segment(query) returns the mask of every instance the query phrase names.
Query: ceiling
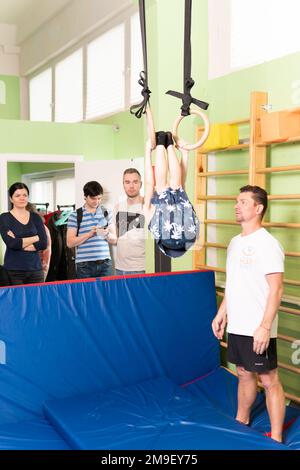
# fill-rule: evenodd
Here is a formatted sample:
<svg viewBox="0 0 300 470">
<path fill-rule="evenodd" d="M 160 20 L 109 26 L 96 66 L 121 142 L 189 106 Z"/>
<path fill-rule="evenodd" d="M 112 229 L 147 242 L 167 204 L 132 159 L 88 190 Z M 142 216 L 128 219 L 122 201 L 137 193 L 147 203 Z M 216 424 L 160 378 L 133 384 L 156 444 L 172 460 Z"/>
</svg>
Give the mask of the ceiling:
<svg viewBox="0 0 300 470">
<path fill-rule="evenodd" d="M 73 0 L 0 0 L 0 23 L 13 24 L 17 25 L 18 31 L 18 42 L 21 42 L 34 32 L 43 24 L 54 16 L 65 6 Z"/>
</svg>

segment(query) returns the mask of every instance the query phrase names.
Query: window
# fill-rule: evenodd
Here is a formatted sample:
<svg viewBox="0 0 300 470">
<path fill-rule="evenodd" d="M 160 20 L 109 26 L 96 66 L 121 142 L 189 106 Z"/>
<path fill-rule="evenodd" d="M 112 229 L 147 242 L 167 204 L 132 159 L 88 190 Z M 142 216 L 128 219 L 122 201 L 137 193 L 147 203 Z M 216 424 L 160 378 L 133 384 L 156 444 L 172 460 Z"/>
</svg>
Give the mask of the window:
<svg viewBox="0 0 300 470">
<path fill-rule="evenodd" d="M 29 91 L 30 97 L 29 101 L 30 111 L 30 120 L 35 121 L 51 121 L 52 115 L 52 74 L 51 67 L 40 74 L 31 79 L 29 83 Z"/>
<path fill-rule="evenodd" d="M 231 0 L 231 68 L 237 68 L 250 66 L 277 58 L 300 50 L 299 20 L 300 12 L 300 4 L 299 0 L 253 0 L 249 1 Z"/>
<path fill-rule="evenodd" d="M 130 30 L 131 34 L 131 54 L 130 77 L 130 104 L 134 104 L 140 102 L 142 99 L 141 93 L 142 89 L 138 82 L 140 72 L 144 69 L 143 60 L 142 41 L 141 36 L 139 15 L 136 14 L 131 17 L 131 26 Z"/>
<path fill-rule="evenodd" d="M 35 204 L 49 203 L 49 211 L 54 210 L 54 202 L 53 181 L 48 179 L 41 178 L 36 181 L 32 180 L 30 183 L 30 201 Z"/>
<path fill-rule="evenodd" d="M 26 174 L 22 176 L 22 181 L 26 183 L 30 192 L 30 202 L 37 204 L 49 203 L 48 211 L 56 210 L 57 205 L 63 206 L 75 204 L 75 186 L 74 169 L 68 170 L 58 170 L 49 172 L 45 172 Z"/>
<path fill-rule="evenodd" d="M 55 122 L 77 122 L 83 120 L 83 62 L 82 49 L 80 49 L 56 65 L 55 70 Z"/>
<path fill-rule="evenodd" d="M 65 206 L 75 204 L 75 183 L 74 176 L 70 176 L 68 177 L 60 177 L 62 178 L 57 177 L 56 180 L 56 200 L 58 205 Z"/>
<path fill-rule="evenodd" d="M 209 24 L 209 78 L 212 79 L 232 72 L 239 69 L 249 67 L 293 53 L 300 50 L 299 20 L 300 12 L 300 0 L 221 0 L 208 0 Z"/>
<path fill-rule="evenodd" d="M 125 90 L 124 69 L 125 65 L 124 42 L 124 24 L 120 24 L 95 40 L 88 45 L 87 54 L 87 103 L 86 118 L 88 119 L 120 111 L 124 109 L 125 100 L 124 99 Z"/>
<path fill-rule="evenodd" d="M 141 101 L 141 88 L 138 83 L 139 75 L 143 68 L 143 59 L 139 15 L 135 12 L 137 7 L 131 7 L 117 19 L 113 18 L 111 22 L 111 28 L 101 33 L 99 30 L 97 38 L 94 32 L 79 45 L 77 50 L 62 58 L 54 60 L 52 66 L 44 72 L 37 75 L 30 80 L 29 92 L 30 100 L 30 119 L 39 121 L 74 122 L 79 122 L 83 120 L 93 120 L 129 109 L 131 105 Z"/>
</svg>

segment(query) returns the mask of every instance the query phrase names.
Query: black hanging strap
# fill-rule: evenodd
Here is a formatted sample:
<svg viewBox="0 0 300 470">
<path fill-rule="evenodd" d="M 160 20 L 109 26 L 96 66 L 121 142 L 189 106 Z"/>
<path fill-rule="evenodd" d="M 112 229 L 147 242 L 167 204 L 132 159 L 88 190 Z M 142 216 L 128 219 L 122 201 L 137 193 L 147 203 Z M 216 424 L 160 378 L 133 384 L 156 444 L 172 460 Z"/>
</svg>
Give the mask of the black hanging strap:
<svg viewBox="0 0 300 470">
<path fill-rule="evenodd" d="M 166 94 L 182 99 L 181 114 L 182 116 L 186 116 L 190 114 L 190 105 L 193 103 L 205 110 L 208 108 L 209 104 L 194 98 L 191 95 L 191 89 L 194 85 L 194 81 L 191 77 L 191 27 L 192 5 L 192 0 L 185 0 L 185 18 L 184 41 L 184 89 L 183 93 L 178 92 L 169 90 Z"/>
<path fill-rule="evenodd" d="M 145 6 L 145 0 L 139 0 L 139 11 L 141 32 L 143 53 L 144 70 L 140 74 L 140 78 L 137 83 L 143 87 L 141 94 L 143 96 L 143 100 L 138 104 L 134 105 L 130 107 L 130 113 L 133 114 L 138 118 L 139 118 L 145 113 L 147 105 L 149 101 L 151 92 L 148 87 L 148 77 L 147 54 L 146 27 Z"/>
</svg>

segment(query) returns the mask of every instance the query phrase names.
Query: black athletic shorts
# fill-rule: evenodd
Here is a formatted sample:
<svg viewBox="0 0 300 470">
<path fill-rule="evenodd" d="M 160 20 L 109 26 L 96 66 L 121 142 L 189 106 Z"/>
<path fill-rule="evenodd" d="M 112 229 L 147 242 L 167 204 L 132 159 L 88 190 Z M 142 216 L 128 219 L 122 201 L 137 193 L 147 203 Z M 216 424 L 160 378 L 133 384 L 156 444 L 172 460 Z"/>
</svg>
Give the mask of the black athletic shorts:
<svg viewBox="0 0 300 470">
<path fill-rule="evenodd" d="M 242 366 L 245 370 L 258 373 L 264 373 L 277 368 L 277 355 L 276 338 L 271 338 L 267 350 L 262 354 L 256 354 L 253 350 L 253 337 L 233 334 L 228 333 L 228 339 L 227 360 L 232 363 L 238 366 Z"/>
</svg>

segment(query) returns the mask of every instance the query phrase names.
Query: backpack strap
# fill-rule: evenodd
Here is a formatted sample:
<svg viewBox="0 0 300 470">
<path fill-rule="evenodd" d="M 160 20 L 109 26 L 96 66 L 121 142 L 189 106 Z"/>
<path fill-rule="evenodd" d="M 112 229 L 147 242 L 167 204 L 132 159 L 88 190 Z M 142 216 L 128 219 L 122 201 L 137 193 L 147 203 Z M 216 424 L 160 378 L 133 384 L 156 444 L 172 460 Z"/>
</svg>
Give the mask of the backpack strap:
<svg viewBox="0 0 300 470">
<path fill-rule="evenodd" d="M 103 206 L 102 205 L 100 206 L 104 216 L 107 222 L 107 226 L 108 224 L 108 214 L 109 216 L 107 209 Z"/>
<path fill-rule="evenodd" d="M 81 207 L 76 210 L 77 216 L 77 232 L 76 236 L 78 236 L 83 216 L 83 208 Z M 103 206 L 101 206 L 102 211 L 104 216 L 108 224 L 108 213 L 107 209 Z"/>
<path fill-rule="evenodd" d="M 83 211 L 82 207 L 81 207 L 76 210 L 77 216 L 77 232 L 76 236 L 78 236 L 83 216 Z"/>
</svg>

